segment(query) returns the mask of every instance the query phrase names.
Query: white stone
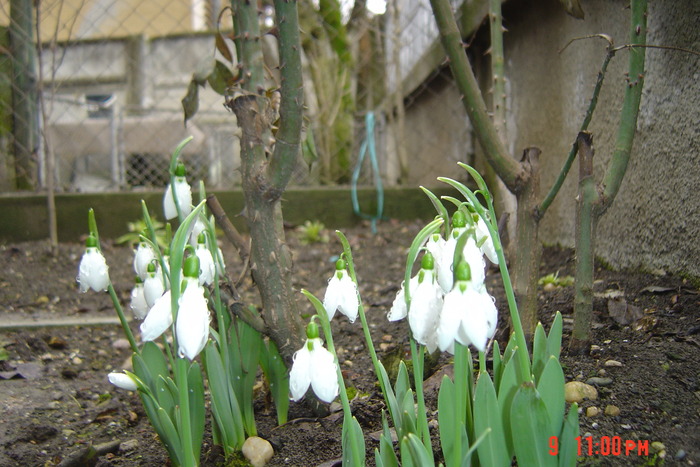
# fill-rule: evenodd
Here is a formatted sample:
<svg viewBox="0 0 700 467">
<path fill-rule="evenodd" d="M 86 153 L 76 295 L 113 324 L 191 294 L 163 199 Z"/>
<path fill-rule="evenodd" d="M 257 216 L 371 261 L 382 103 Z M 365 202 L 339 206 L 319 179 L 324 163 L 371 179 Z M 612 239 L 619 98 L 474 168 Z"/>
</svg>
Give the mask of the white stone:
<svg viewBox="0 0 700 467">
<path fill-rule="evenodd" d="M 242 447 L 242 452 L 243 454 L 253 467 L 263 467 L 272 458 L 274 451 L 270 443 L 266 440 L 256 436 L 252 436 L 245 441 Z"/>
</svg>

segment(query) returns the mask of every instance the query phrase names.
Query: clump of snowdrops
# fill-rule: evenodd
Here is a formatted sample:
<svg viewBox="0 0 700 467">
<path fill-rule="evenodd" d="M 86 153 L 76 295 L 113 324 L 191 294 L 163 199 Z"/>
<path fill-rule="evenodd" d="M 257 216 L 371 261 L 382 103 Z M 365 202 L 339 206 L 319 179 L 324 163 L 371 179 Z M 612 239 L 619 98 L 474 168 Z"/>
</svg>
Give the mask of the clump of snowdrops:
<svg viewBox="0 0 700 467">
<path fill-rule="evenodd" d="M 155 228 L 146 205 L 142 202 L 143 222 L 146 228 L 140 235 L 133 262 L 135 278 L 130 304 L 135 319 L 139 320 L 140 339 L 134 335 L 109 278 L 108 267 L 100 249 L 98 229 L 93 210 L 88 211 L 89 232 L 85 253 L 80 262 L 78 280 L 81 290 L 108 291 L 133 352 L 132 369 L 108 374 L 109 381 L 122 389 L 138 392 L 150 421 L 169 454 L 173 466 L 199 466 L 205 422 L 205 392 L 203 379 L 206 374 L 211 407 L 214 442 L 222 446 L 227 456 L 239 451 L 246 437 L 256 435 L 253 407 L 253 389 L 260 366 L 269 382 L 280 424 L 286 422 L 288 403 L 288 377 L 286 368 L 274 344 L 264 340 L 260 333 L 229 313 L 222 299 L 220 280 L 225 280 L 225 264 L 216 240 L 213 219 L 206 215 L 204 186 L 200 185 L 200 202 L 193 206 L 191 189 L 179 155 L 188 138 L 174 152 L 170 166 L 171 178 L 163 199 L 163 209 L 166 220 L 179 224 L 173 236 L 168 223 L 165 241 L 161 241 L 162 231 Z"/>
<path fill-rule="evenodd" d="M 567 415 L 564 394 L 564 375 L 559 361 L 563 319 L 557 314 L 548 335 L 538 324 L 529 353 L 521 324 L 497 228 L 491 194 L 481 176 L 471 167 L 460 164 L 472 177 L 478 188 L 475 192 L 462 183 L 446 178 L 438 179 L 453 187 L 463 196 L 462 200 L 451 197 L 438 198 L 428 190 L 424 189 L 439 214 L 417 234 L 408 253 L 404 280 L 388 315 L 390 321 L 408 318 L 414 391 L 407 365 L 402 361 L 393 384 L 375 352 L 358 288 L 351 249 L 344 234 L 337 232 L 344 249 L 327 287 L 323 302 L 305 290 L 316 310 L 307 329 L 308 341 L 296 355 L 291 374 L 290 385 L 293 400 L 301 399 L 310 385 L 319 399 L 330 403 L 339 393 L 345 414 L 342 438 L 344 467 L 365 465 L 365 447 L 362 429 L 352 413 L 332 340 L 331 321 L 338 310 L 353 323 L 359 315 L 370 354 L 388 412 L 382 414 L 383 429 L 374 460 L 377 466 L 434 465 L 435 461 L 422 386 L 425 353 L 446 352 L 453 356 L 454 377 L 443 376 L 438 398 L 438 433 L 444 464 L 449 467 L 471 465 L 510 466 L 514 458 L 520 466 L 572 466 L 576 464 L 576 438 L 578 434 L 578 407 L 572 403 Z M 486 263 L 484 257 L 500 267 L 513 331 L 504 350 L 493 340 L 498 320 L 497 308 L 485 285 Z M 323 346 L 316 321 L 322 324 L 329 348 Z M 478 364 L 475 370 L 470 346 L 476 351 Z M 413 276 L 414 265 L 420 257 L 420 270 Z M 394 429 L 398 445 L 393 444 L 390 426 Z M 454 213 L 450 215 L 445 202 L 452 205 Z M 490 351 L 492 364 L 487 367 L 487 355 Z"/>
</svg>

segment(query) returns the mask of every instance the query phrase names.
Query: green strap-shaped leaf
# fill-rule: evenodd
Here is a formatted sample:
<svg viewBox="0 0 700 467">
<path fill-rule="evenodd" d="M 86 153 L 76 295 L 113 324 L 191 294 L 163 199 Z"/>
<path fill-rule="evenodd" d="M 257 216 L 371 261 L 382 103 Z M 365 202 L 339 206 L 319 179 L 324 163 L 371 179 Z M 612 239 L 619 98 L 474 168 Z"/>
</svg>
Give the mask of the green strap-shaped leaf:
<svg viewBox="0 0 700 467">
<path fill-rule="evenodd" d="M 413 433 L 409 433 L 401 439 L 400 449 L 402 464 L 405 467 L 421 467 L 433 465 L 433 461 L 432 456 L 427 453 L 424 445 L 419 437 Z"/>
<path fill-rule="evenodd" d="M 172 459 L 177 462 L 177 465 L 182 465 L 183 463 L 182 455 L 183 451 L 182 445 L 175 425 L 170 417 L 163 408 L 159 407 L 156 410 L 156 414 L 161 432 L 158 433 L 162 441 L 169 453 Z"/>
<path fill-rule="evenodd" d="M 474 433 L 480 433 L 490 428 L 491 432 L 478 447 L 477 451 L 481 465 L 497 467 L 502 466 L 509 466 L 511 462 L 508 453 L 502 421 L 501 411 L 498 402 L 494 386 L 489 374 L 484 371 L 480 373 L 476 386 L 474 400 Z"/>
<path fill-rule="evenodd" d="M 574 403 L 570 406 L 568 414 L 564 422 L 559 439 L 559 446 L 558 467 L 573 467 L 577 464 L 578 447 L 576 439 L 579 435 L 578 405 Z"/>
<path fill-rule="evenodd" d="M 503 368 L 502 357 L 500 353 L 500 348 L 497 340 L 494 340 L 493 345 L 492 355 L 493 365 L 494 383 L 496 391 L 498 392 L 500 385 L 500 381 L 502 376 Z"/>
<path fill-rule="evenodd" d="M 549 355 L 554 356 L 558 360 L 560 356 L 561 348 L 562 331 L 563 325 L 563 321 L 561 313 L 557 311 L 548 335 L 547 340 L 547 348 Z"/>
<path fill-rule="evenodd" d="M 364 435 L 357 419 L 349 414 L 345 414 L 342 435 L 343 466 L 363 467 L 365 464 L 365 450 Z"/>
<path fill-rule="evenodd" d="M 441 446 L 446 467 L 461 466 L 464 455 L 469 443 L 465 426 L 463 422 L 458 415 L 454 407 L 456 394 L 454 383 L 445 375 L 442 380 L 439 391 L 438 398 L 438 417 Z"/>
<path fill-rule="evenodd" d="M 532 370 L 535 382 L 537 383 L 546 363 L 548 362 L 548 358 L 547 339 L 542 324 L 538 322 L 534 335 L 533 342 L 532 365 Z"/>
<path fill-rule="evenodd" d="M 557 458 L 549 453 L 549 440 L 555 433 L 551 431 L 550 420 L 546 405 L 532 383 L 526 382 L 521 385 L 513 398 L 511 409 L 511 427 L 513 435 L 513 444 L 518 464 L 524 466 L 553 467 L 557 465 Z"/>
<path fill-rule="evenodd" d="M 497 397 L 499 407 L 501 411 L 502 423 L 507 450 L 509 457 L 514 456 L 513 435 L 511 425 L 511 411 L 512 401 L 518 389 L 519 382 L 516 373 L 517 364 L 516 359 L 511 357 L 505 365 L 503 371 Z"/>
<path fill-rule="evenodd" d="M 195 458 L 199 459 L 201 453 L 201 449 L 204 432 L 205 422 L 204 388 L 202 374 L 200 366 L 196 361 L 190 365 L 187 376 L 189 393 L 189 402 L 191 437 Z"/>
<path fill-rule="evenodd" d="M 564 419 L 565 407 L 565 396 L 564 391 L 565 377 L 559 362 L 555 357 L 550 356 L 537 385 L 537 389 L 547 407 L 547 410 L 550 416 L 550 430 L 554 435 L 558 435 Z"/>
<path fill-rule="evenodd" d="M 242 415 L 235 395 L 226 376 L 221 358 L 214 344 L 209 342 L 205 349 L 205 364 L 211 396 L 212 413 L 221 433 L 224 444 L 224 449 L 231 450 L 236 450 L 241 447 L 245 439 L 243 425 Z"/>
</svg>

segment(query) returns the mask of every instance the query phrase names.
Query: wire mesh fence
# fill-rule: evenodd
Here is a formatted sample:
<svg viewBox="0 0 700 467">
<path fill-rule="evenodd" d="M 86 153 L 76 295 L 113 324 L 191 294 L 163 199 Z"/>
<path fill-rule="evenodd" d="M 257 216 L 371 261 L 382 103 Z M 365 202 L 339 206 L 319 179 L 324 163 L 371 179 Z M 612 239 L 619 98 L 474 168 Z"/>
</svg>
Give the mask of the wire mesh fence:
<svg viewBox="0 0 700 467">
<path fill-rule="evenodd" d="M 198 113 L 185 124 L 182 103 L 192 77 L 222 55 L 215 45 L 218 34 L 233 48 L 230 11 L 221 0 L 120 0 L 112 3 L 95 0 L 46 0 L 36 9 L 32 0 L 6 0 L 0 3 L 0 191 L 43 190 L 51 180 L 56 191 L 82 192 L 160 188 L 167 183 L 170 153 L 184 137 L 194 136 L 182 154 L 191 181 L 203 180 L 209 189 L 232 189 L 241 185 L 238 133 L 235 116 L 224 107 L 224 98 L 209 86 L 199 89 Z M 383 2 L 361 1 L 318 2 L 301 0 L 299 10 L 303 52 L 306 108 L 303 143 L 291 185 L 372 184 L 375 164 L 385 185 L 428 183 L 454 169 L 455 160 L 469 161 L 474 150 L 469 126 L 458 95 L 436 49 L 437 33 L 428 0 L 391 0 Z M 273 34 L 263 36 L 270 89 L 279 85 Z M 260 1 L 260 20 L 263 31 L 272 27 L 274 10 L 266 1 Z M 416 106 L 424 107 L 423 112 L 410 112 Z"/>
</svg>

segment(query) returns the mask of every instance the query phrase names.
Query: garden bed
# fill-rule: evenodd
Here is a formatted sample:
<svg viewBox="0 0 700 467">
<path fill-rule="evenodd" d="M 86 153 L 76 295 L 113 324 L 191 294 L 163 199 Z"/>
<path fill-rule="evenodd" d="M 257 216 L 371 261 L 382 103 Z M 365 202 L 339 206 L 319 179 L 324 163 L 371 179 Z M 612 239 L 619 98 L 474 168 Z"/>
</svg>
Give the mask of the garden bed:
<svg viewBox="0 0 700 467">
<path fill-rule="evenodd" d="M 97 448 L 89 464 L 106 466 L 165 465 L 168 459 L 145 415 L 137 395 L 116 388 L 108 383 L 106 373 L 128 366 L 130 354 L 107 294 L 78 293 L 75 277 L 83 246 L 63 243 L 54 257 L 44 241 L 0 245 L 0 314 L 4 328 L 0 332 L 0 405 L 4 417 L 0 430 L 0 465 L 84 465 L 88 446 Z M 567 381 L 597 379 L 599 400 L 582 402 L 581 435 L 591 434 L 595 443 L 606 437 L 648 442 L 649 454 L 588 455 L 588 445 L 584 440 L 581 460 L 588 465 L 661 465 L 654 448 L 664 447 L 665 465 L 695 465 L 700 459 L 700 295 L 690 282 L 664 273 L 646 274 L 636 271 L 615 272 L 600 267 L 596 271 L 593 338 L 594 348 L 587 356 L 568 355 L 567 350 L 573 307 L 573 286 L 539 289 L 540 318 L 547 328 L 557 310 L 565 319 L 562 363 Z M 385 319 L 402 278 L 407 248 L 421 226 L 416 222 L 381 222 L 375 236 L 367 225 L 344 230 L 353 248 L 360 287 L 374 341 L 382 358 L 403 354 L 408 347 L 406 322 L 390 323 Z M 279 427 L 265 386 L 261 383 L 255 404 L 259 435 L 271 442 L 276 452 L 269 465 L 294 466 L 332 465 L 341 455 L 340 444 L 341 412 L 319 417 L 307 403 L 291 404 L 288 424 Z M 384 403 L 374 378 L 359 322 L 350 325 L 342 315 L 332 321 L 341 367 L 349 385 L 357 388 L 359 396 L 352 402 L 353 411 L 367 436 L 368 464 L 372 465 Z M 333 268 L 332 258 L 342 250 L 331 231 L 329 243 L 300 244 L 296 230 L 286 233 L 294 254 L 295 284 L 321 296 Z M 105 243 L 103 247 L 118 295 L 127 304 L 133 279 L 131 250 Z M 573 275 L 573 254 L 568 250 L 545 248 L 540 274 Z M 507 314 L 498 272 L 491 269 L 486 284 L 497 299 L 502 325 Z M 222 456 L 207 434 L 203 451 L 203 465 L 219 465 Z M 237 277 L 240 263 L 232 247 L 223 245 L 227 265 L 233 277 Z M 426 382 L 426 398 L 432 411 L 436 397 L 435 377 Z M 449 360 L 443 355 L 434 367 L 438 375 L 449 370 Z M 254 300 L 254 289 L 249 283 L 241 292 Z M 605 415 L 607 406 L 617 407 L 620 414 Z M 588 407 L 598 407 L 600 414 L 587 417 Z"/>
</svg>

